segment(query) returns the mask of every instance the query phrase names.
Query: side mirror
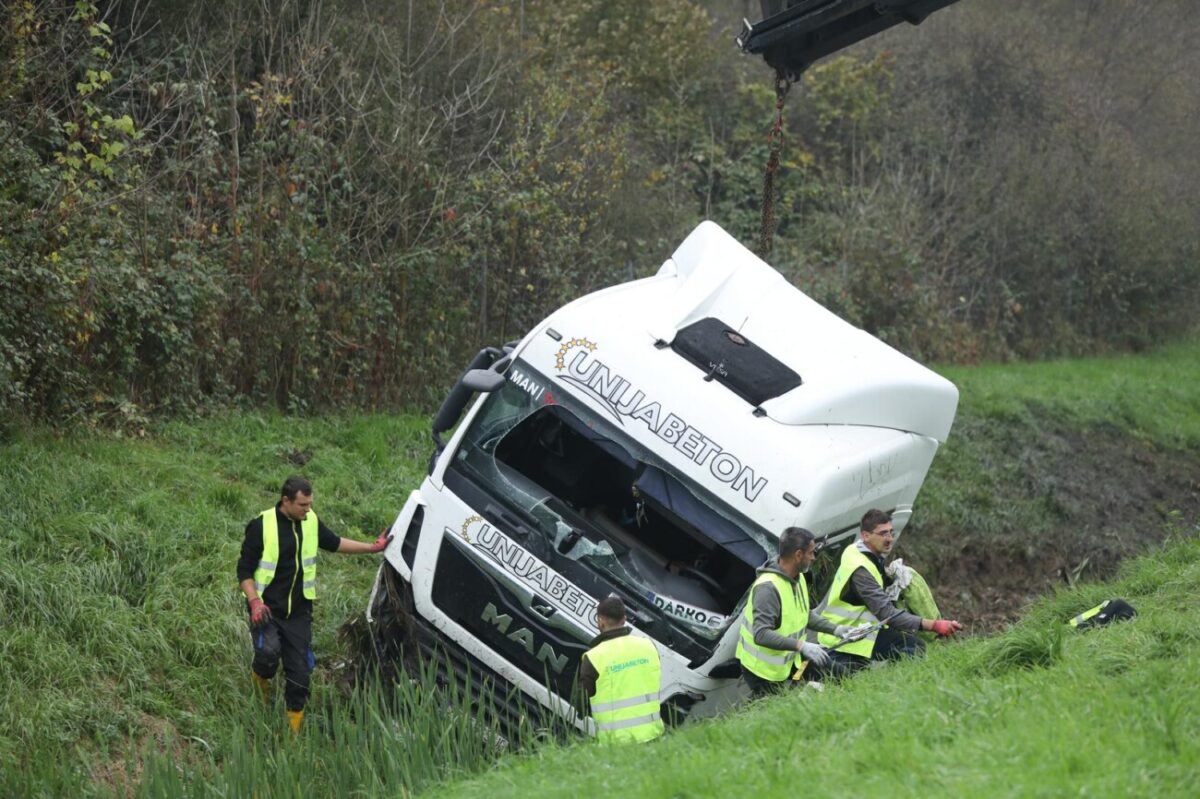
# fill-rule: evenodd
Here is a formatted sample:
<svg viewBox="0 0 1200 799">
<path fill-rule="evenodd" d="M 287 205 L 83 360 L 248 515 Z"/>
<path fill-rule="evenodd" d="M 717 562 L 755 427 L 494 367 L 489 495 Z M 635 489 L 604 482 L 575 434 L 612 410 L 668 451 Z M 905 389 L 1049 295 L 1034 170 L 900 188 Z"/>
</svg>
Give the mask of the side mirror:
<svg viewBox="0 0 1200 799">
<path fill-rule="evenodd" d="M 431 473 L 434 461 L 445 445 L 439 435 L 455 425 L 465 409 L 472 392 L 491 393 L 503 386 L 506 378 L 495 371 L 499 359 L 504 360 L 504 353 L 494 348 L 485 348 L 476 355 L 466 371 L 450 392 L 435 415 L 432 427 L 432 436 L 436 449 L 430 465 Z"/>
<path fill-rule="evenodd" d="M 502 387 L 508 378 L 490 369 L 471 369 L 465 373 L 461 380 L 462 384 L 470 390 L 482 393 L 491 393 Z"/>
</svg>

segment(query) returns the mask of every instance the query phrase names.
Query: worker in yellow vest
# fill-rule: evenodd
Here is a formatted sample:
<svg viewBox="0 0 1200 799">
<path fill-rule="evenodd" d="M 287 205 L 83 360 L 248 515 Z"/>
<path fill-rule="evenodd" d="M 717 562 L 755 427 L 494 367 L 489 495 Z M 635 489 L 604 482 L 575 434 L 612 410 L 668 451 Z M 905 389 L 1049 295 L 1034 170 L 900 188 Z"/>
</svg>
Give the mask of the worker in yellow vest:
<svg viewBox="0 0 1200 799">
<path fill-rule="evenodd" d="M 293 732 L 298 732 L 302 723 L 311 673 L 316 663 L 311 648 L 312 603 L 316 596 L 317 549 L 348 554 L 381 552 L 392 538 L 386 530 L 371 544 L 337 536 L 312 511 L 313 487 L 304 477 L 290 476 L 283 484 L 279 503 L 261 513 L 246 525 L 241 553 L 237 566 L 237 579 L 247 601 L 254 652 L 251 676 L 264 701 L 269 698 L 270 680 L 275 674 L 281 659 L 286 682 L 284 695 L 289 724 Z"/>
<path fill-rule="evenodd" d="M 597 623 L 600 633 L 591 643 L 591 648 L 582 656 L 579 674 L 580 686 L 588 698 L 597 740 L 607 743 L 643 742 L 659 738 L 665 730 L 660 714 L 661 664 L 656 646 L 650 639 L 632 635 L 632 629 L 626 625 L 626 613 L 623 601 L 618 596 L 609 596 L 599 603 L 597 609 Z"/>
<path fill-rule="evenodd" d="M 952 636 L 963 627 L 957 620 L 928 619 L 898 609 L 886 591 L 892 580 L 885 565 L 896 537 L 890 515 L 880 509 L 871 509 L 862 516 L 859 537 L 845 548 L 828 593 L 823 601 L 821 615 L 831 624 L 841 625 L 844 634 L 820 633 L 818 642 L 828 647 L 838 647 L 831 652 L 833 673 L 851 673 L 866 666 L 873 660 L 878 661 L 923 654 L 925 644 L 915 633 L 920 630 L 931 631 L 942 637 Z"/>
<path fill-rule="evenodd" d="M 822 647 L 805 639 L 806 628 L 834 633 L 839 629 L 810 610 L 807 582 L 804 577 L 816 557 L 815 534 L 803 528 L 792 527 L 784 530 L 779 539 L 777 558 L 759 568 L 741 619 L 736 655 L 741 665 L 743 679 L 753 696 L 757 697 L 800 682 L 789 679 L 802 661 L 825 667 L 829 661 L 829 655 Z"/>
</svg>

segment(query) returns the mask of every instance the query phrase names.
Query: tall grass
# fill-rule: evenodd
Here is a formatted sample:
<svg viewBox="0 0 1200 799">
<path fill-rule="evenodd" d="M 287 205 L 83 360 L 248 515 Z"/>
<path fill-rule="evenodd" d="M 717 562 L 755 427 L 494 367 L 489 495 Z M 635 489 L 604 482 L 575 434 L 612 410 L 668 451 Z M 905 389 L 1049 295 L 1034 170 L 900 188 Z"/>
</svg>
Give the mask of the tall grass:
<svg viewBox="0 0 1200 799">
<path fill-rule="evenodd" d="M 428 448 L 427 422 L 419 417 L 343 417 L 309 420 L 235 413 L 219 419 L 165 425 L 141 440 L 80 431 L 71 435 L 37 432 L 19 435 L 0 450 L 0 484 L 7 490 L 6 533 L 0 537 L 0 795 L 78 795 L 77 783 L 101 792 L 136 775 L 142 750 L 171 744 L 183 759 L 221 756 L 240 747 L 241 731 L 229 724 L 229 709 L 244 707 L 251 651 L 234 572 L 246 521 L 276 500 L 283 477 L 300 471 L 314 480 L 316 510 L 337 533 L 366 540 L 393 519 L 408 491 L 418 483 Z M 363 609 L 379 558 L 322 554 L 321 589 L 314 620 L 314 648 L 320 661 L 313 688 L 318 698 L 329 692 L 337 655 L 347 655 L 337 638 L 338 626 Z"/>
<path fill-rule="evenodd" d="M 235 742 L 228 752 L 209 751 L 205 757 L 181 760 L 171 753 L 148 751 L 137 794 L 146 797 L 195 797 L 271 796 L 286 799 L 316 796 L 407 796 L 440 781 L 478 772 L 501 756 L 535 747 L 543 738 L 564 735 L 566 728 L 558 719 L 527 719 L 515 730 L 504 726 L 490 686 L 469 683 L 464 687 L 440 684 L 431 665 L 388 685 L 376 674 L 346 697 L 328 694 L 309 707 L 301 734 L 293 735 L 282 723 L 283 709 L 278 697 L 263 708 L 237 708 L 226 716 L 227 740 Z"/>
</svg>

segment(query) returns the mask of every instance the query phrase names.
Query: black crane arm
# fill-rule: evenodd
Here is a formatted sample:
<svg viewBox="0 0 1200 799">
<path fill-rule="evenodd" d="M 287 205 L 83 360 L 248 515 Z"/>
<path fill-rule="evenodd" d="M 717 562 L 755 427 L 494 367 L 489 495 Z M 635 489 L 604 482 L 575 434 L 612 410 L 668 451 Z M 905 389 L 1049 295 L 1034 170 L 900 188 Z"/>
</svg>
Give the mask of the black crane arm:
<svg viewBox="0 0 1200 799">
<path fill-rule="evenodd" d="M 793 80 L 818 59 L 838 51 L 902 22 L 919 24 L 932 13 L 954 3 L 958 0 L 760 0 L 764 18 L 753 25 L 747 20 L 737 40 L 743 52 L 762 55 L 769 65 Z"/>
</svg>

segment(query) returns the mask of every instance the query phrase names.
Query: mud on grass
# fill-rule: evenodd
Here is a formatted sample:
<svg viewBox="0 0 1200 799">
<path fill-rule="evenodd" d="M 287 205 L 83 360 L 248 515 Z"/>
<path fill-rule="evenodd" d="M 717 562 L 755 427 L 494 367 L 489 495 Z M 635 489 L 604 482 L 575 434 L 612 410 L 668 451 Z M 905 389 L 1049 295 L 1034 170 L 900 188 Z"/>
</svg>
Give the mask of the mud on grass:
<svg viewBox="0 0 1200 799">
<path fill-rule="evenodd" d="M 1110 577 L 1123 559 L 1145 552 L 1174 532 L 1194 531 L 1200 518 L 1200 451 L 1164 448 L 1108 423 L 1074 426 L 1058 410 L 1032 403 L 1023 412 L 981 417 L 964 408 L 947 445 L 935 460 L 911 523 L 896 551 L 928 578 L 944 615 L 961 619 L 971 632 L 991 632 L 1016 620 L 1033 601 L 1060 586 Z"/>
</svg>

